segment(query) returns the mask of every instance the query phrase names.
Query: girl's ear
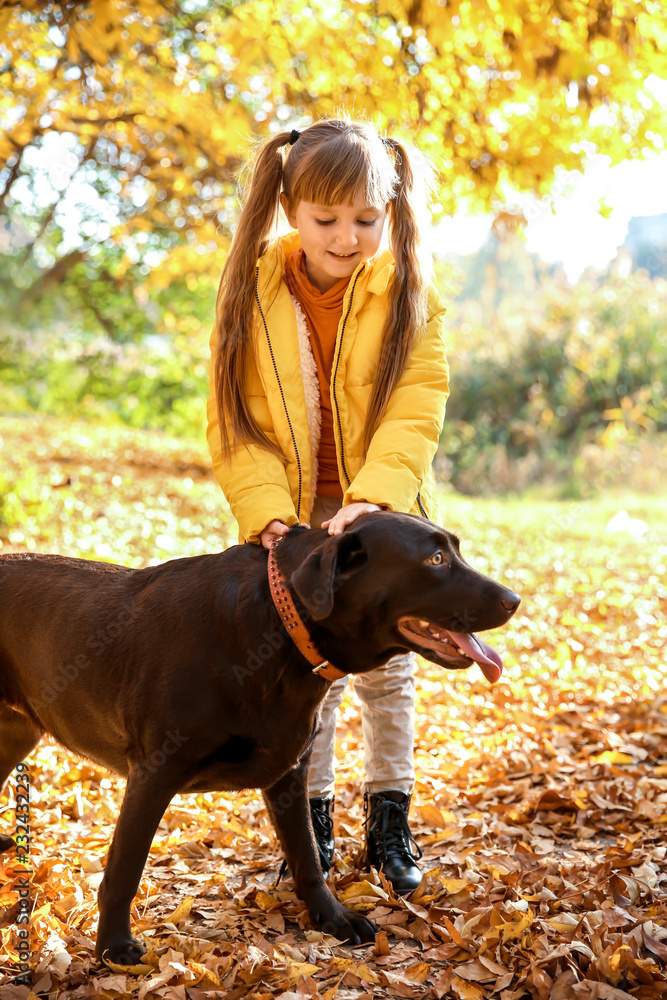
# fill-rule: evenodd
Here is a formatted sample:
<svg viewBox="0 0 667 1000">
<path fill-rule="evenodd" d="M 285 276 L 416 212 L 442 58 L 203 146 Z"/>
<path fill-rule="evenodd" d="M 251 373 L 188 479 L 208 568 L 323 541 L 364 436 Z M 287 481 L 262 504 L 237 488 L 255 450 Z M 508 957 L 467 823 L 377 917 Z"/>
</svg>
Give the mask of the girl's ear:
<svg viewBox="0 0 667 1000">
<path fill-rule="evenodd" d="M 293 229 L 297 229 L 295 213 L 290 211 L 289 207 L 289 203 L 284 192 L 280 193 L 280 201 L 284 212 L 290 225 Z"/>
</svg>

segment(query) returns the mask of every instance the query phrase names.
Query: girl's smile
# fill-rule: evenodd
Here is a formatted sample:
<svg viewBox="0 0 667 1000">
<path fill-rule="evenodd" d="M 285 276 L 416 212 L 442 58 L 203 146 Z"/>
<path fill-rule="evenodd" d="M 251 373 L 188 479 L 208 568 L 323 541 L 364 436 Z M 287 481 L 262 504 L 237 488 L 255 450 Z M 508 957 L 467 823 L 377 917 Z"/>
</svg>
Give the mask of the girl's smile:
<svg viewBox="0 0 667 1000">
<path fill-rule="evenodd" d="M 294 211 L 289 211 L 285 196 L 281 194 L 281 201 L 290 225 L 297 229 L 306 260 L 306 267 L 310 280 L 321 292 L 325 292 L 344 277 L 349 277 L 360 262 L 371 259 L 377 252 L 381 244 L 387 211 L 385 206 L 378 207 L 366 204 L 363 193 L 359 191 L 351 203 L 329 206 L 301 201 Z"/>
</svg>

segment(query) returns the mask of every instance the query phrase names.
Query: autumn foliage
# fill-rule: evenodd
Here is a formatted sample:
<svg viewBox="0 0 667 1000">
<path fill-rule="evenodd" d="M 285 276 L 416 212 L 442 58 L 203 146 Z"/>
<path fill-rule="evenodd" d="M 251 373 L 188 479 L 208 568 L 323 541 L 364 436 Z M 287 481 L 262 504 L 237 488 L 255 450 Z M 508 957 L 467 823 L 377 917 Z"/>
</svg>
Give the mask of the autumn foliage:
<svg viewBox="0 0 667 1000">
<path fill-rule="evenodd" d="M 113 0 L 4 0 L 0 5 L 0 210 L 30 269 L 16 272 L 19 283 L 40 280 L 50 289 L 83 261 L 100 269 L 99 246 L 123 250 L 107 270 L 116 279 L 140 263 L 160 287 L 182 274 L 219 275 L 227 238 L 237 214 L 236 175 L 253 141 L 268 130 L 303 124 L 340 108 L 367 115 L 394 133 L 416 134 L 439 174 L 436 211 L 452 213 L 468 206 L 504 214 L 514 191 L 548 192 L 561 171 L 581 167 L 589 151 L 601 151 L 614 162 L 662 149 L 666 112 L 651 88 L 651 80 L 665 74 L 667 37 L 663 10 L 652 0 L 593 0 L 475 0 L 379 0 L 351 3 L 334 0 L 299 0 L 283 6 L 268 0 L 234 0 L 228 4 Z M 63 239 L 66 221 L 59 206 L 68 188 L 85 179 L 101 196 L 95 219 L 81 218 L 79 241 Z M 34 169 L 32 153 L 55 136 L 66 139 L 52 148 L 47 176 Z"/>
</svg>

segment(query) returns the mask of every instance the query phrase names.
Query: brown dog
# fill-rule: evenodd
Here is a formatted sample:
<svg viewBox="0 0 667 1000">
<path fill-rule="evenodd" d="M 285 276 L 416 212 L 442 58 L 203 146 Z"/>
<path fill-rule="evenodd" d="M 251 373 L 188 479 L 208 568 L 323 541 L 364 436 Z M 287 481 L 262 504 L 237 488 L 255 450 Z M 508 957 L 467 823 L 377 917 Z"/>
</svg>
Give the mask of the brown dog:
<svg viewBox="0 0 667 1000">
<path fill-rule="evenodd" d="M 267 551 L 255 545 L 239 545 L 219 554 L 180 559 L 140 570 L 51 555 L 18 554 L 0 557 L 0 784 L 47 732 L 67 748 L 127 778 L 126 791 L 99 893 L 98 957 L 126 964 L 136 963 L 145 950 L 130 932 L 130 909 L 157 825 L 176 793 L 261 788 L 295 882 L 314 925 L 355 943 L 372 940 L 376 928 L 369 920 L 336 901 L 320 871 L 309 815 L 307 784 L 308 758 L 318 719 L 318 707 L 329 687 L 293 645 L 272 603 L 267 576 Z M 517 594 L 473 570 L 461 557 L 457 538 L 428 521 L 412 515 L 381 512 L 362 516 L 341 536 L 295 526 L 276 548 L 277 562 L 321 655 L 348 674 L 363 673 L 383 664 L 393 655 L 410 648 L 443 667 L 462 668 L 477 660 L 489 681 L 497 680 L 503 667 L 497 654 L 471 633 L 505 624 L 520 604 Z"/>
</svg>

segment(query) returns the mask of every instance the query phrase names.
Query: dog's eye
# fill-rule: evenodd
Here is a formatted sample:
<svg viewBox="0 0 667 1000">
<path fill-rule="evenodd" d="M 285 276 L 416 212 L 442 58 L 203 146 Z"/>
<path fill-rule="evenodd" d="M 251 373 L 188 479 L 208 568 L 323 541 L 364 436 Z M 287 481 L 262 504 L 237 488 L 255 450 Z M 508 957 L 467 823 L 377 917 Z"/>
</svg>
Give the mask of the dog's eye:
<svg viewBox="0 0 667 1000">
<path fill-rule="evenodd" d="M 445 561 L 443 552 L 439 550 L 432 556 L 426 561 L 429 563 L 435 565 L 440 565 Z"/>
</svg>

